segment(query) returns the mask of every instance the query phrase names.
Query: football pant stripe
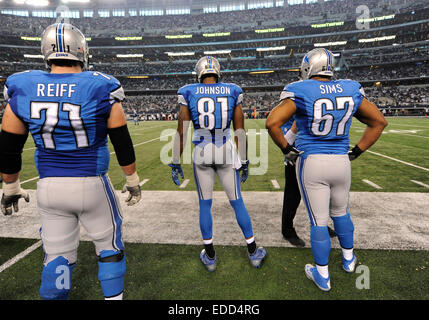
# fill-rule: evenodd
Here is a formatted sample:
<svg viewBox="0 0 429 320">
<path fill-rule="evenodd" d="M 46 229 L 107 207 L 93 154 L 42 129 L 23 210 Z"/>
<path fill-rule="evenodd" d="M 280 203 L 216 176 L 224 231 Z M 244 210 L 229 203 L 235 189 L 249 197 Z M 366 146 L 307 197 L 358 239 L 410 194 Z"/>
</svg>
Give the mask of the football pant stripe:
<svg viewBox="0 0 429 320">
<path fill-rule="evenodd" d="M 113 236 L 112 243 L 113 247 L 117 250 L 122 250 L 124 247 L 122 240 L 121 228 L 122 222 L 122 217 L 116 201 L 113 189 L 110 184 L 108 179 L 106 175 L 102 175 L 101 178 L 105 191 L 106 195 L 110 208 L 112 219 L 113 229 Z"/>
<path fill-rule="evenodd" d="M 306 190 L 304 184 L 303 180 L 304 174 L 304 169 L 305 159 L 301 157 L 300 157 L 298 161 L 298 180 L 300 187 L 302 191 L 302 197 L 303 199 L 309 215 L 311 226 L 316 226 L 317 224 L 313 213 L 311 207 Z"/>
</svg>

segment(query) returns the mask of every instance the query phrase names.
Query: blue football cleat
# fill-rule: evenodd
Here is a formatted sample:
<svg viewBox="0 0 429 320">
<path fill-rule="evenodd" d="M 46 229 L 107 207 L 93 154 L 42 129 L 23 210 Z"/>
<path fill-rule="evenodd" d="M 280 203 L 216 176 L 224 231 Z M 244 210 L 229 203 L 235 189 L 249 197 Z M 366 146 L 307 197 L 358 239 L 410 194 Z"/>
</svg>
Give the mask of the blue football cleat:
<svg viewBox="0 0 429 320">
<path fill-rule="evenodd" d="M 308 279 L 312 280 L 322 291 L 329 291 L 331 288 L 330 282 L 330 278 L 325 278 L 321 276 L 316 267 L 310 264 L 306 264 L 308 265 L 305 265 L 305 273 Z"/>
<path fill-rule="evenodd" d="M 267 254 L 265 249 L 263 247 L 259 247 L 251 256 L 248 252 L 248 254 L 250 261 L 251 265 L 256 268 L 260 268 L 264 259 L 265 259 L 266 255 Z"/>
<path fill-rule="evenodd" d="M 206 249 L 203 249 L 200 254 L 200 259 L 210 273 L 216 270 L 217 265 L 217 261 L 216 256 L 212 259 L 210 259 L 205 250 Z"/>
<path fill-rule="evenodd" d="M 353 258 L 350 260 L 346 260 L 343 255 L 342 258 L 343 269 L 348 273 L 353 273 L 355 270 L 355 268 L 357 260 L 356 256 L 353 253 Z"/>
</svg>

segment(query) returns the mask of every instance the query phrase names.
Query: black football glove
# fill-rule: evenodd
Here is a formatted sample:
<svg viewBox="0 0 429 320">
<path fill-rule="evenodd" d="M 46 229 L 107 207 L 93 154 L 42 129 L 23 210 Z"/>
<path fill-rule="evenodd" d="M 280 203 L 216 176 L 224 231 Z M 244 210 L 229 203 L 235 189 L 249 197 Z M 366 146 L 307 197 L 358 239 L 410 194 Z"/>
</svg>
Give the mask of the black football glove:
<svg viewBox="0 0 429 320">
<path fill-rule="evenodd" d="M 352 161 L 354 160 L 362 154 L 364 152 L 356 145 L 353 149 L 348 152 L 349 160 Z"/>
<path fill-rule="evenodd" d="M 301 151 L 292 146 L 288 144 L 282 151 L 284 155 L 285 163 L 286 165 L 289 161 L 291 165 L 294 165 L 297 159 L 300 155 L 304 153 L 304 151 Z"/>
</svg>

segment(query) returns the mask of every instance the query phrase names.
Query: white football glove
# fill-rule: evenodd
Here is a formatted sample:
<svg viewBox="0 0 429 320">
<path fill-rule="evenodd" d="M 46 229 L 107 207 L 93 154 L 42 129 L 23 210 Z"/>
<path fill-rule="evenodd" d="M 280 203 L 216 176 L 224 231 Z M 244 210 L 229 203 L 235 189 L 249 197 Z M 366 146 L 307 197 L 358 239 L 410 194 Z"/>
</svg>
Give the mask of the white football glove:
<svg viewBox="0 0 429 320">
<path fill-rule="evenodd" d="M 126 177 L 126 183 L 122 189 L 122 193 L 129 192 L 129 194 L 126 200 L 125 201 L 129 207 L 135 204 L 141 200 L 141 191 L 139 183 L 140 181 L 137 172 L 136 172 L 131 175 L 127 176 Z"/>
<path fill-rule="evenodd" d="M 3 181 L 3 194 L 1 200 L 1 210 L 4 215 L 10 215 L 14 212 L 12 211 L 19 212 L 18 202 L 20 198 L 24 198 L 25 202 L 29 202 L 30 200 L 29 194 L 23 189 L 20 186 L 20 181 L 18 178 L 16 181 L 11 183 L 7 183 Z"/>
</svg>

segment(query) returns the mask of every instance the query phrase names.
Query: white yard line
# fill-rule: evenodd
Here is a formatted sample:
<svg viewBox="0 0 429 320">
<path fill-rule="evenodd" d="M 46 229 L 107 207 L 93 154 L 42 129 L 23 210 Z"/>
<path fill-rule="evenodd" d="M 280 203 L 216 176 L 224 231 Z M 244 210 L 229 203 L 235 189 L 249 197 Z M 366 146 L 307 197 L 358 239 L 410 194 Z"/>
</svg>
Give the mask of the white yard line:
<svg viewBox="0 0 429 320">
<path fill-rule="evenodd" d="M 186 187 L 190 181 L 190 179 L 185 179 L 182 184 L 181 184 L 179 188 L 182 189 L 186 188 Z"/>
<path fill-rule="evenodd" d="M 271 182 L 274 188 L 276 189 L 280 189 L 280 186 L 278 182 L 276 181 L 278 180 L 271 180 Z"/>
<path fill-rule="evenodd" d="M 29 254 L 38 248 L 42 245 L 42 240 L 40 240 L 28 248 L 9 260 L 2 265 L 0 267 L 0 273 L 10 267 L 24 258 Z"/>
<path fill-rule="evenodd" d="M 414 134 L 403 133 L 399 132 L 387 132 L 390 134 L 397 134 L 409 136 L 413 137 L 417 137 L 422 138 L 429 139 L 429 137 L 425 136 L 418 135 Z"/>
<path fill-rule="evenodd" d="M 383 188 L 378 185 L 374 183 L 369 180 L 365 179 L 362 180 L 362 181 L 373 187 L 377 189 L 381 189 Z"/>
<path fill-rule="evenodd" d="M 419 181 L 413 180 L 411 180 L 412 182 L 419 185 L 429 189 L 429 185 L 423 183 Z"/>
<path fill-rule="evenodd" d="M 422 170 L 427 171 L 429 172 L 429 168 L 422 167 L 405 161 L 388 156 L 380 153 L 368 150 L 366 152 L 383 157 L 387 159 L 401 163 L 409 166 L 417 168 Z"/>
</svg>

